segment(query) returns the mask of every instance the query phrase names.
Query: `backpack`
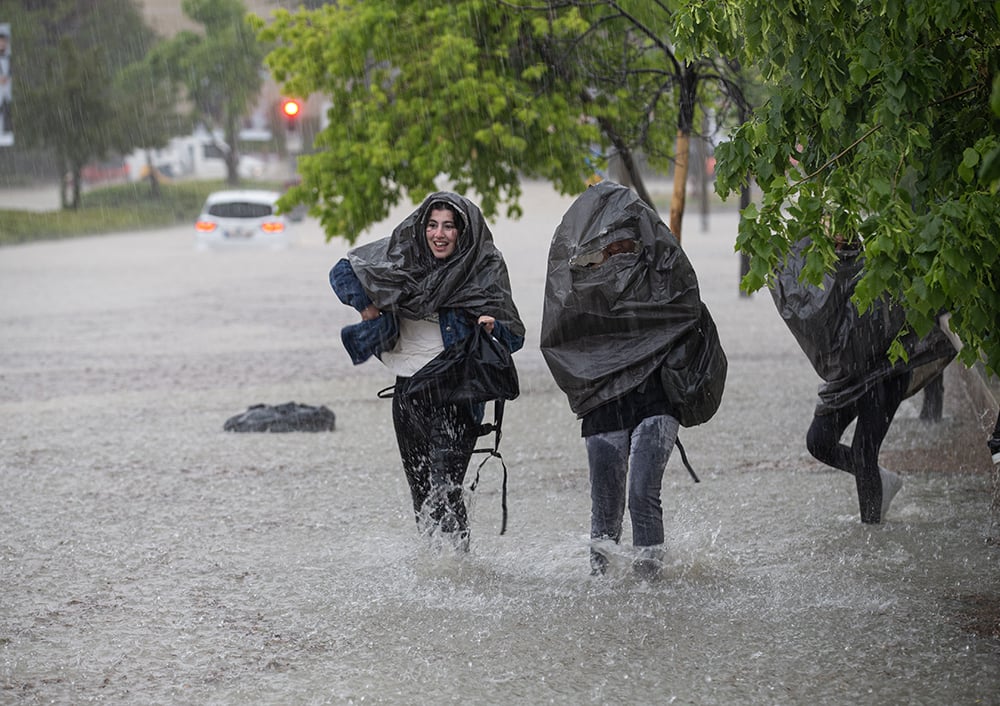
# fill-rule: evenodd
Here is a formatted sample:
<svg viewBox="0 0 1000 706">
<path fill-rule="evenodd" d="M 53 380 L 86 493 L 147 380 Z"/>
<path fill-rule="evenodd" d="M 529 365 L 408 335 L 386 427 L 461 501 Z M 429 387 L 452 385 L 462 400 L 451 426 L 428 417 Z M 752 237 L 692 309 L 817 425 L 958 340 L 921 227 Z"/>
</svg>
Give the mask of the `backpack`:
<svg viewBox="0 0 1000 706">
<path fill-rule="evenodd" d="M 724 390 L 728 366 L 728 362 L 720 341 L 716 325 L 706 305 L 702 302 L 698 323 L 679 342 L 669 353 L 660 370 L 661 381 L 673 414 L 684 427 L 697 426 L 710 420 L 719 408 Z"/>
</svg>

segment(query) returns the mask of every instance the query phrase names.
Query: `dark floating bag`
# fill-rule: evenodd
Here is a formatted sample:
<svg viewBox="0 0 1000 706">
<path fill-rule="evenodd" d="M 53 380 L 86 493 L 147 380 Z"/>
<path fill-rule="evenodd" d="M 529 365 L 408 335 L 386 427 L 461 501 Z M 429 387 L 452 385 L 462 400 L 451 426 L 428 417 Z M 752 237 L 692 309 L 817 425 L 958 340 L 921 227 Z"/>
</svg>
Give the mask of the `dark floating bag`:
<svg viewBox="0 0 1000 706">
<path fill-rule="evenodd" d="M 331 431 L 335 430 L 335 414 L 325 406 L 313 406 L 289 402 L 284 404 L 275 405 L 257 404 L 248 408 L 246 412 L 229 418 L 224 424 L 224 431 L 241 432 L 288 432 L 303 431 L 310 432 Z"/>
<path fill-rule="evenodd" d="M 394 386 L 381 390 L 377 395 L 383 399 L 399 393 L 427 404 L 441 405 L 494 402 L 494 423 L 480 425 L 479 436 L 495 433 L 493 447 L 476 449 L 473 453 L 485 453 L 489 454 L 478 467 L 476 478 L 469 488 L 474 492 L 479 480 L 479 471 L 491 456 L 499 459 L 503 469 L 502 494 L 502 524 L 500 534 L 505 534 L 507 522 L 507 468 L 498 449 L 502 435 L 502 420 L 505 401 L 516 399 L 519 394 L 519 379 L 510 351 L 480 325 L 476 325 L 471 335 L 444 350 L 409 378 L 404 391 L 394 393 Z"/>
</svg>

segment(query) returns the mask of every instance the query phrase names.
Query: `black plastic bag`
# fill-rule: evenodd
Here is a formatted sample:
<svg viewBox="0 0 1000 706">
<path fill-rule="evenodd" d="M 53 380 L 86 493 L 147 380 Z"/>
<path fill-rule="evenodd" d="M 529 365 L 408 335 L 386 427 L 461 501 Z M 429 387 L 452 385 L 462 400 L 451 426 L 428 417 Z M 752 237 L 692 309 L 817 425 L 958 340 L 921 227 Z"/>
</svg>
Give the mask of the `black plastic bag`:
<svg viewBox="0 0 1000 706">
<path fill-rule="evenodd" d="M 672 412 L 684 427 L 696 426 L 708 421 L 719 408 L 724 390 L 728 367 L 728 362 L 719 337 L 716 325 L 706 305 L 701 302 L 701 312 L 697 326 L 691 330 L 672 348 L 660 370 L 661 380 Z"/>
<path fill-rule="evenodd" d="M 658 373 L 671 350 L 698 326 L 701 301 L 696 273 L 682 248 L 655 211 L 648 207 L 633 190 L 609 181 L 589 187 L 567 211 L 554 234 L 549 251 L 540 341 L 541 351 L 557 385 L 566 394 L 570 407 L 580 418 L 602 405 L 621 398 Z M 591 258 L 612 243 L 633 239 L 633 252 L 617 255 L 596 266 Z"/>
<path fill-rule="evenodd" d="M 493 400 L 513 400 L 519 396 L 519 380 L 511 354 L 506 347 L 485 330 L 482 325 L 477 325 L 473 334 L 444 350 L 409 378 L 404 394 L 435 404 L 484 403 Z"/>
<path fill-rule="evenodd" d="M 291 402 L 274 406 L 263 404 L 252 405 L 246 412 L 229 418 L 224 425 L 224 430 L 236 432 L 284 432 L 305 431 L 310 432 L 333 431 L 335 427 L 335 414 L 325 406 L 312 406 Z"/>
<path fill-rule="evenodd" d="M 499 450 L 502 433 L 502 421 L 505 401 L 516 399 L 519 394 L 519 379 L 510 351 L 481 326 L 477 325 L 471 335 L 444 350 L 409 378 L 403 390 L 397 391 L 394 386 L 379 391 L 379 397 L 385 398 L 398 393 L 434 405 L 494 402 L 494 421 L 490 424 L 480 424 L 478 436 L 494 434 L 493 448 L 478 448 L 472 452 L 488 454 L 478 468 L 476 478 L 469 488 L 473 492 L 479 483 L 479 472 L 489 458 L 498 458 L 503 470 L 501 502 L 502 510 L 501 535 L 505 533 L 508 519 L 507 492 L 508 471 Z"/>
</svg>

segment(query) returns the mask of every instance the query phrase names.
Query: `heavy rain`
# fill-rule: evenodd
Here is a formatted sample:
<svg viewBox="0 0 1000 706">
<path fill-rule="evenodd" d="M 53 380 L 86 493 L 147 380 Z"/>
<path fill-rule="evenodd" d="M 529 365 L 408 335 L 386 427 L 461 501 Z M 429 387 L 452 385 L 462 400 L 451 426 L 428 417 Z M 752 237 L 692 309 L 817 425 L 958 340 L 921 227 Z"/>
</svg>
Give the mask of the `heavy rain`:
<svg viewBox="0 0 1000 706">
<path fill-rule="evenodd" d="M 981 615 L 996 583 L 995 551 L 991 546 L 989 460 L 955 365 L 948 369 L 943 419 L 935 424 L 919 419 L 919 399 L 905 402 L 883 450 L 882 462 L 904 474 L 905 484 L 884 526 L 860 525 L 852 479 L 810 460 L 803 443 L 818 380 L 765 296 L 741 297 L 736 291 L 735 213 L 714 214 L 710 229 L 685 241 L 730 359 L 729 384 L 716 419 L 680 433 L 702 482 L 696 485 L 673 457 L 664 484 L 668 561 L 662 581 L 646 584 L 630 573 L 627 532 L 608 577 L 592 578 L 587 564 L 589 491 L 580 427 L 541 361 L 537 342 L 547 241 L 570 201 L 539 182 L 526 188 L 524 218 L 493 223 L 530 336 L 516 357 L 523 394 L 507 406 L 501 450 L 509 470 L 509 528 L 500 536 L 500 469 L 487 461 L 472 501 L 472 548 L 467 557 L 436 551 L 417 537 L 391 428 L 390 404 L 375 393 L 392 379 L 376 362 L 353 368 L 339 341 L 339 328 L 355 319 L 328 289 L 327 270 L 346 250 L 307 218 L 288 251 L 198 252 L 190 227 L 7 247 L 0 254 L 0 315 L 2 319 L 2 606 L 0 617 L 3 700 L 9 703 L 421 703 L 721 703 L 993 702 L 1000 682 L 1000 644 Z M 223 431 L 224 420 L 255 403 L 325 404 L 338 416 L 335 432 L 238 435 Z M 371 232 L 379 234 L 404 214 L 404 208 Z"/>
<path fill-rule="evenodd" d="M 854 478 L 815 461 L 804 444 L 821 382 L 766 292 L 739 293 L 738 210 L 733 202 L 688 219 L 683 242 L 729 359 L 728 378 L 720 410 L 708 423 L 679 430 L 698 484 L 673 452 L 663 482 L 666 564 L 654 579 L 636 575 L 628 514 L 621 544 L 608 546 L 606 575 L 591 574 L 588 460 L 579 423 L 546 365 L 539 344 L 549 242 L 573 198 L 544 179 L 521 180 L 523 216 L 486 218 L 509 271 L 513 295 L 528 333 L 515 355 L 521 395 L 506 404 L 499 458 L 475 455 L 464 487 L 472 535 L 467 553 L 419 535 L 394 433 L 391 403 L 378 395 L 394 378 L 377 360 L 352 366 L 340 330 L 359 318 L 330 291 L 329 270 L 350 248 L 312 216 L 290 221 L 287 249 L 196 247 L 196 209 L 182 225 L 116 228 L 107 234 L 0 245 L 0 703 L 5 704 L 699 704 L 1000 704 L 999 485 L 985 442 L 997 408 L 984 403 L 975 373 L 954 361 L 946 368 L 940 417 L 925 419 L 921 394 L 903 401 L 881 451 L 880 463 L 902 475 L 903 485 L 883 524 L 861 524 Z M 193 164 L 177 156 L 205 146 L 201 131 L 173 139 L 158 162 L 138 143 L 128 168 L 145 176 L 222 178 L 234 166 L 242 183 L 297 184 L 294 152 L 307 150 L 310 133 L 286 132 L 281 163 L 244 153 L 241 164 Z M 0 156 L 19 179 L 0 180 L 0 211 L 53 212 L 77 206 L 84 164 L 70 164 L 65 182 L 27 153 Z M 332 431 L 227 432 L 226 422 L 258 405 L 324 406 L 336 416 Z M 150 117 L 175 97 L 153 91 L 131 105 L 143 141 L 169 129 Z M 402 202 L 360 235 L 359 245 L 387 235 L 414 207 Z M 670 178 L 651 173 L 644 187 L 659 205 L 678 195 Z M 305 104 L 268 88 L 271 107 Z"/>
</svg>

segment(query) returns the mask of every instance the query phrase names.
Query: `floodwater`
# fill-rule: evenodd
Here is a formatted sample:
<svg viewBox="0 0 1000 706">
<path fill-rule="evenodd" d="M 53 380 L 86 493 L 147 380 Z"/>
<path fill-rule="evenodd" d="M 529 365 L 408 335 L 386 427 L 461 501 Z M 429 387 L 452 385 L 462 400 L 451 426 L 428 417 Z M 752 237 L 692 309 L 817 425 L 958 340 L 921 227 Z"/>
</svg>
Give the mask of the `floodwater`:
<svg viewBox="0 0 1000 706">
<path fill-rule="evenodd" d="M 990 542 L 990 466 L 984 440 L 954 374 L 948 378 L 944 419 L 935 425 L 918 419 L 919 400 L 903 404 L 881 459 L 906 478 L 885 525 L 867 528 L 858 521 L 853 479 L 814 463 L 803 447 L 818 382 L 765 295 L 738 297 L 734 215 L 716 215 L 704 234 L 691 216 L 684 240 L 730 357 L 730 382 L 719 414 L 710 424 L 680 433 L 702 482 L 696 485 L 673 457 L 664 484 L 668 565 L 656 584 L 636 580 L 629 569 L 628 534 L 607 578 L 588 576 L 589 487 L 579 426 L 543 366 L 537 342 L 548 239 L 570 201 L 537 184 L 527 186 L 522 221 L 497 220 L 492 230 L 510 265 L 514 292 L 529 331 L 526 349 L 517 354 L 523 395 L 507 406 L 501 450 L 510 472 L 508 531 L 500 536 L 500 467 L 486 462 L 472 504 L 472 551 L 460 558 L 419 541 L 391 431 L 390 404 L 374 395 L 392 380 L 375 362 L 353 369 L 339 342 L 339 328 L 357 317 L 330 292 L 326 273 L 347 247 L 325 242 L 311 219 L 298 226 L 298 246 L 288 251 L 195 252 L 189 228 L 2 248 L 0 261 L 0 703 L 313 704 L 509 703 L 816 704 L 869 703 L 1000 703 L 1000 637 L 983 628 L 982 612 L 998 602 L 997 544 Z M 336 432 L 239 435 L 222 431 L 223 422 L 254 403 L 326 404 L 338 415 Z M 386 234 L 404 207 L 370 237 Z"/>
</svg>

